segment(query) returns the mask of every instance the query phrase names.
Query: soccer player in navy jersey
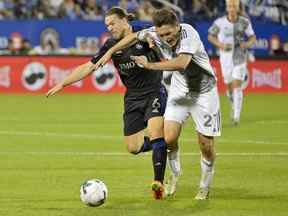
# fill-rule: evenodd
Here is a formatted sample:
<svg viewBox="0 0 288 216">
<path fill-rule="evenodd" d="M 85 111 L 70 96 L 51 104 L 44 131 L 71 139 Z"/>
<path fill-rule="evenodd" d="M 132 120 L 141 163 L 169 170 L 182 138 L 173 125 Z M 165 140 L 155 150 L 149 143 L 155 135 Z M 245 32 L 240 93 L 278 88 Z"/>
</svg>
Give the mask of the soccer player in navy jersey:
<svg viewBox="0 0 288 216">
<path fill-rule="evenodd" d="M 159 57 L 153 49 L 150 49 L 148 43 L 139 41 L 121 51 L 116 53 L 112 56 L 112 60 L 119 73 L 121 79 L 127 90 L 124 97 L 124 113 L 123 117 L 124 123 L 124 139 L 129 153 L 136 154 L 148 151 L 153 149 L 152 157 L 154 172 L 154 180 L 151 187 L 155 199 L 162 199 L 164 195 L 164 188 L 163 184 L 167 155 L 166 146 L 163 129 L 164 125 L 163 120 L 163 115 L 165 110 L 167 94 L 165 88 L 161 85 L 162 73 L 157 73 L 139 66 L 129 57 L 139 55 L 145 55 L 149 61 L 154 62 L 159 61 Z M 105 14 L 105 23 L 113 38 L 107 40 L 97 55 L 93 57 L 90 61 L 79 66 L 67 77 L 46 93 L 47 97 L 55 94 L 60 91 L 66 86 L 71 84 L 84 78 L 92 73 L 98 60 L 113 46 L 120 40 L 131 33 L 141 30 L 130 25 L 129 22 L 133 17 L 120 7 L 113 7 Z M 147 127 L 148 136 L 145 136 L 144 129 Z"/>
</svg>

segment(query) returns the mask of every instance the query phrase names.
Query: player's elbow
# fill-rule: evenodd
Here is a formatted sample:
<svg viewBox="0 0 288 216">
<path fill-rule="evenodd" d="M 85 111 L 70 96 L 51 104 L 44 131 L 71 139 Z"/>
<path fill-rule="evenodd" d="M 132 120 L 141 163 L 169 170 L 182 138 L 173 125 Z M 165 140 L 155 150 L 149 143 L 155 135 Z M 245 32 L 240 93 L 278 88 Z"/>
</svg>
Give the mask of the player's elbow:
<svg viewBox="0 0 288 216">
<path fill-rule="evenodd" d="M 211 35 L 207 35 L 209 36 L 207 38 L 210 43 L 213 43 L 215 39 L 215 37 Z"/>
<path fill-rule="evenodd" d="M 174 63 L 175 63 L 176 70 L 182 71 L 186 69 L 191 61 L 192 60 L 192 56 L 189 54 L 180 54 L 177 58 Z"/>
<path fill-rule="evenodd" d="M 251 41 L 252 45 L 256 42 L 256 39 L 257 41 L 256 35 L 253 35 L 251 38 L 252 43 Z"/>
<path fill-rule="evenodd" d="M 176 70 L 183 71 L 185 70 L 187 66 L 184 64 L 180 64 L 177 68 Z"/>
<path fill-rule="evenodd" d="M 179 61 L 177 65 L 177 69 L 176 70 L 184 71 L 188 66 L 190 62 L 190 59 L 184 59 L 186 58 L 182 59 L 183 60 Z"/>
</svg>

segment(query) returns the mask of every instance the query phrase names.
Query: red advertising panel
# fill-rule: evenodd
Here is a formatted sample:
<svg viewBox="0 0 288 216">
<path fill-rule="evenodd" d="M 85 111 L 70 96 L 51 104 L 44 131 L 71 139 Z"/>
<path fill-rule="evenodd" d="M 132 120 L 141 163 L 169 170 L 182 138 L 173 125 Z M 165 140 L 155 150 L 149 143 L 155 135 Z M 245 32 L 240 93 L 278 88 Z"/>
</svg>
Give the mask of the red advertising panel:
<svg viewBox="0 0 288 216">
<path fill-rule="evenodd" d="M 2 57 L 0 59 L 0 92 L 18 93 L 33 92 L 44 93 L 70 73 L 79 65 L 89 61 L 90 57 L 66 57 L 58 56 L 40 57 L 36 56 L 14 57 Z M 111 93 L 118 92 L 124 92 L 125 89 L 113 64 L 109 63 L 102 68 L 96 71 L 90 76 L 85 79 L 75 83 L 70 86 L 65 88 L 64 92 L 94 93 L 99 92 L 107 92 Z"/>
<path fill-rule="evenodd" d="M 263 93 L 268 92 L 273 93 L 279 92 L 288 93 L 288 60 L 279 60 L 265 59 L 260 60 L 260 59 L 248 64 L 248 69 L 249 73 L 247 86 L 245 88 L 245 92 Z M 221 93 L 225 92 L 225 87 L 221 73 L 220 63 L 219 63 L 218 59 L 213 59 L 211 62 L 216 73 L 218 78 L 218 88 Z"/>
<path fill-rule="evenodd" d="M 26 92 L 44 93 L 70 73 L 76 67 L 80 64 L 87 62 L 90 58 L 89 57 L 63 56 L 44 56 L 32 56 L 14 57 L 2 56 L 0 59 L 0 93 L 28 93 Z M 245 91 L 248 92 L 284 92 L 288 93 L 288 60 L 256 60 L 256 61 L 248 65 L 249 71 L 249 81 Z M 121 93 L 125 91 L 125 89 L 114 66 L 111 63 L 106 65 L 102 68 L 96 71 L 90 76 L 85 79 L 65 88 L 64 92 L 93 93 Z M 216 72 L 218 79 L 218 86 L 221 93 L 225 92 L 225 86 L 222 79 L 220 66 L 218 59 L 213 59 L 211 62 Z"/>
</svg>

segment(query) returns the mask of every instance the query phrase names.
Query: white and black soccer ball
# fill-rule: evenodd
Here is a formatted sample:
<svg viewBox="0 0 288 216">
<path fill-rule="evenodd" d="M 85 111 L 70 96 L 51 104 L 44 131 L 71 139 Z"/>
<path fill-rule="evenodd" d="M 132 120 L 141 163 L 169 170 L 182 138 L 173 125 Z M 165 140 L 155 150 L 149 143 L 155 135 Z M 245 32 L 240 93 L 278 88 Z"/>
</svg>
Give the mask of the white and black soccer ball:
<svg viewBox="0 0 288 216">
<path fill-rule="evenodd" d="M 83 203 L 89 206 L 97 207 L 105 203 L 106 200 L 108 195 L 108 190 L 106 186 L 103 181 L 97 179 L 93 179 L 91 180 L 86 181 L 81 185 L 80 190 L 80 198 Z"/>
</svg>

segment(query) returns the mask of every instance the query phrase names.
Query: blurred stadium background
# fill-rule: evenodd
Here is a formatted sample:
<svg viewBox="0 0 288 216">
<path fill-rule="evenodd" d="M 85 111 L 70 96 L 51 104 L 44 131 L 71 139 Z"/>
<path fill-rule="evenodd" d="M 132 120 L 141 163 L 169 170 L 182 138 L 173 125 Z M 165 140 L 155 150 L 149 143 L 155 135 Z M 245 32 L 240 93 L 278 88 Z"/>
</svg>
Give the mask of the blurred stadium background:
<svg viewBox="0 0 288 216">
<path fill-rule="evenodd" d="M 224 95 L 225 89 L 221 76 L 217 52 L 207 40 L 207 31 L 213 20 L 225 13 L 225 0 L 46 0 L 0 0 L 0 208 L 0 215 L 16 216 L 77 215 L 206 215 L 228 216 L 251 215 L 255 216 L 287 215 L 288 187 L 287 163 L 288 159 L 288 114 L 287 110 L 288 100 L 288 0 L 241 0 L 241 9 L 251 20 L 258 40 L 250 51 L 249 60 L 249 81 L 245 90 L 244 109 L 240 126 L 236 128 L 230 126 L 228 101 Z M 122 139 L 122 94 L 125 90 L 113 65 L 109 64 L 86 79 L 66 88 L 63 93 L 47 100 L 43 94 L 79 65 L 94 56 L 109 35 L 103 22 L 103 15 L 108 8 L 118 5 L 137 15 L 139 23 L 149 23 L 154 9 L 171 6 L 179 15 L 183 21 L 192 24 L 198 31 L 219 77 L 219 89 L 222 94 L 221 99 L 223 122 L 223 135 L 218 141 L 217 171 L 210 202 L 200 203 L 192 200 L 197 188 L 199 176 L 199 156 L 192 122 L 188 122 L 181 138 L 181 149 L 184 172 L 179 185 L 179 191 L 175 198 L 155 203 L 149 191 L 150 178 L 152 174 L 150 154 L 134 157 L 127 154 Z M 85 208 L 79 201 L 79 186 L 83 180 L 96 177 L 101 179 L 108 185 L 109 195 L 108 203 L 98 209 Z"/>
</svg>

